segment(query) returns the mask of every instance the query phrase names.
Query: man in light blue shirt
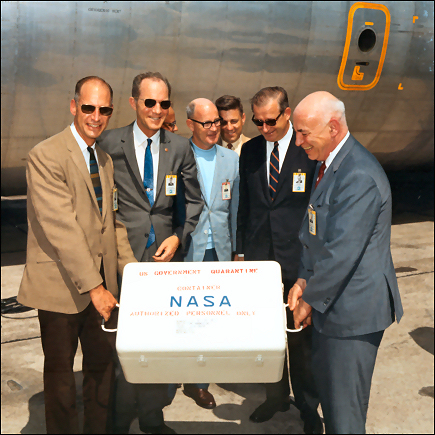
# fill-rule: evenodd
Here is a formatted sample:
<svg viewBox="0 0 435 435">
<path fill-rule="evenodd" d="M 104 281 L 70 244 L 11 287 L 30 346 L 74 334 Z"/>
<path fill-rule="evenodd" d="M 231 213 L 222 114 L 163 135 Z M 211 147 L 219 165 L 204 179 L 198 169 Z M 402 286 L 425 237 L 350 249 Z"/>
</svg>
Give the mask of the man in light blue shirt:
<svg viewBox="0 0 435 435">
<path fill-rule="evenodd" d="M 212 101 L 203 98 L 199 98 L 192 101 L 187 107 L 187 125 L 193 133 L 190 142 L 196 160 L 198 179 L 205 204 L 195 231 L 191 233 L 190 245 L 187 243 L 188 248 L 185 261 L 231 261 L 235 251 L 237 214 L 239 198 L 239 159 L 238 154 L 230 150 L 216 145 L 219 138 L 221 120 L 216 107 Z M 201 384 L 193 385 L 185 384 L 184 393 L 188 396 L 193 398 L 198 405 L 208 409 L 213 409 L 216 405 L 213 397 L 208 391 L 208 384 Z"/>
</svg>

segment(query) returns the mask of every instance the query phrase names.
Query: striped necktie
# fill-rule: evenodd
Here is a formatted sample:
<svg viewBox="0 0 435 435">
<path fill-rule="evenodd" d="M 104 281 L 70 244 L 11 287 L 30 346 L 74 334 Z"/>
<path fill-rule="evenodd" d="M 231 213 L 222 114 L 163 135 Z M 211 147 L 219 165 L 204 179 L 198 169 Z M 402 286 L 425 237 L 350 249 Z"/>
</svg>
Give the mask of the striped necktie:
<svg viewBox="0 0 435 435">
<path fill-rule="evenodd" d="M 320 167 L 318 175 L 315 186 L 316 189 L 317 187 L 324 175 L 324 172 L 326 168 L 326 165 L 324 161 Z"/>
<path fill-rule="evenodd" d="M 270 195 L 273 201 L 277 189 L 279 177 L 279 152 L 278 148 L 279 144 L 278 142 L 274 142 L 274 147 L 271 153 L 270 158 L 270 168 L 269 185 L 269 189 Z"/>
<path fill-rule="evenodd" d="M 98 166 L 93 148 L 91 147 L 87 147 L 90 154 L 90 173 L 91 179 L 94 189 L 98 204 L 99 210 L 102 215 L 102 191 L 101 182 L 98 169 Z"/>
<path fill-rule="evenodd" d="M 147 145 L 145 154 L 144 171 L 144 175 L 143 184 L 146 191 L 149 202 L 152 208 L 154 203 L 154 199 L 153 188 L 154 190 L 153 181 L 153 163 L 151 150 L 151 146 L 152 140 L 148 138 L 147 141 Z M 148 248 L 154 243 L 155 239 L 155 234 L 154 229 L 152 223 L 151 226 L 146 248 Z"/>
<path fill-rule="evenodd" d="M 228 143 L 227 146 L 228 149 L 233 150 L 233 145 L 230 143 Z"/>
</svg>

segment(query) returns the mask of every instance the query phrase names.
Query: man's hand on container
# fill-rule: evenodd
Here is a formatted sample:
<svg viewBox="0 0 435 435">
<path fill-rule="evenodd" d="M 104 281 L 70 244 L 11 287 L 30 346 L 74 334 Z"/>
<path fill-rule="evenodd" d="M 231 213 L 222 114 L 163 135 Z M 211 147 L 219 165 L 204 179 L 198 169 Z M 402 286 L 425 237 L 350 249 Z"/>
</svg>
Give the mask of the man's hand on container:
<svg viewBox="0 0 435 435">
<path fill-rule="evenodd" d="M 295 307 L 293 314 L 295 329 L 298 329 L 302 322 L 303 328 L 304 328 L 311 324 L 312 320 L 312 307 L 301 298 L 297 301 L 296 308 Z"/>
<path fill-rule="evenodd" d="M 244 261 L 244 256 L 240 256 L 236 254 L 235 253 L 234 260 L 235 261 Z"/>
<path fill-rule="evenodd" d="M 172 235 L 163 241 L 157 250 L 153 258 L 155 262 L 169 262 L 173 257 L 177 249 L 180 244 L 180 240 L 176 235 Z"/>
<path fill-rule="evenodd" d="M 89 294 L 92 302 L 99 314 L 103 317 L 105 321 L 108 321 L 110 317 L 112 310 L 116 307 L 117 302 L 113 295 L 101 284 L 93 289 L 89 291 Z"/>
<path fill-rule="evenodd" d="M 290 311 L 294 311 L 296 307 L 298 301 L 302 296 L 304 289 L 305 291 L 306 285 L 306 280 L 301 278 L 298 278 L 296 282 L 290 290 L 289 292 L 288 299 L 288 303 Z"/>
</svg>

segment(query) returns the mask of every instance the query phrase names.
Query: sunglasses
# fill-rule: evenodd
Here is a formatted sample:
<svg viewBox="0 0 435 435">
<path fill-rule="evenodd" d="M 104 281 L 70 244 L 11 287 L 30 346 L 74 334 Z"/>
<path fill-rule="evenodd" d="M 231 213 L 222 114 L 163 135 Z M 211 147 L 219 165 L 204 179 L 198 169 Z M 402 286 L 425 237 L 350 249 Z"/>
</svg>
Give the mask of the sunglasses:
<svg viewBox="0 0 435 435">
<path fill-rule="evenodd" d="M 100 107 L 92 105 L 87 104 L 83 104 L 79 107 L 81 107 L 81 111 L 85 114 L 90 114 L 94 113 L 97 107 L 99 108 L 99 111 L 102 116 L 109 116 L 113 113 L 113 108 L 111 107 L 100 106 Z"/>
<path fill-rule="evenodd" d="M 255 125 L 259 127 L 263 127 L 263 124 L 265 124 L 269 126 L 275 126 L 279 117 L 284 113 L 284 110 L 280 112 L 280 114 L 274 119 L 268 119 L 265 121 L 261 121 L 255 118 L 254 119 L 254 115 L 252 116 L 252 120 Z"/>
<path fill-rule="evenodd" d="M 140 98 L 139 100 L 144 100 L 144 105 L 148 108 L 153 108 L 157 103 L 158 102 L 154 99 L 144 99 Z M 159 103 L 162 109 L 165 110 L 169 109 L 171 105 L 171 101 L 169 100 L 164 100 Z"/>
</svg>

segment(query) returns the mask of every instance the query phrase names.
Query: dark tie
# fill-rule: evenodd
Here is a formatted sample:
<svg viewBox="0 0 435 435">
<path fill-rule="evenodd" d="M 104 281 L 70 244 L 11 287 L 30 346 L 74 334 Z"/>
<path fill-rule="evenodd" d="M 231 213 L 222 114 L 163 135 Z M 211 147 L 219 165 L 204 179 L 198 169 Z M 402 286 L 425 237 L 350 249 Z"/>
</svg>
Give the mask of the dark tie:
<svg viewBox="0 0 435 435">
<path fill-rule="evenodd" d="M 316 189 L 317 187 L 324 175 L 324 174 L 326 167 L 325 163 L 324 161 L 320 167 L 318 175 L 315 186 Z"/>
<path fill-rule="evenodd" d="M 269 189 L 270 195 L 273 201 L 277 189 L 279 177 L 279 152 L 278 148 L 279 144 L 278 142 L 274 142 L 274 147 L 271 153 L 270 158 L 270 168 L 269 185 Z"/>
<path fill-rule="evenodd" d="M 152 141 L 151 139 L 147 139 L 148 144 L 146 148 L 145 156 L 144 169 L 144 177 L 143 184 L 146 191 L 149 201 L 151 208 L 154 204 L 153 185 L 153 163 L 151 151 L 151 145 Z M 151 227 L 150 232 L 147 243 L 146 248 L 148 248 L 154 243 L 155 239 L 155 234 L 152 224 Z"/>
<path fill-rule="evenodd" d="M 228 143 L 227 146 L 228 149 L 232 150 L 233 149 L 233 145 L 230 143 Z"/>
<path fill-rule="evenodd" d="M 93 147 L 87 147 L 90 154 L 90 173 L 91 179 L 94 189 L 98 204 L 99 210 L 102 215 L 102 192 L 101 181 L 99 175 L 98 166 L 94 152 Z"/>
</svg>

